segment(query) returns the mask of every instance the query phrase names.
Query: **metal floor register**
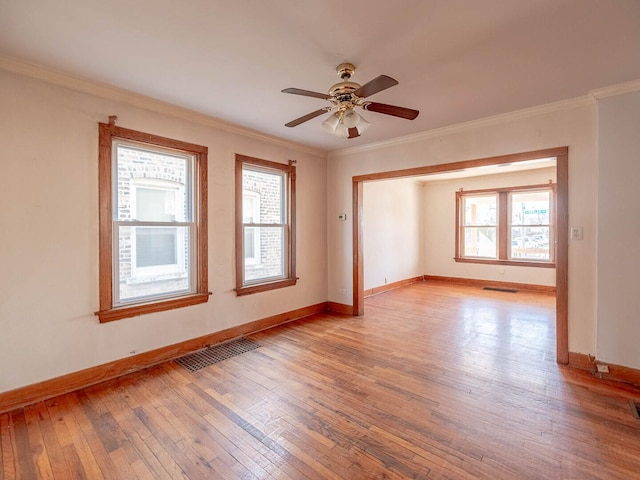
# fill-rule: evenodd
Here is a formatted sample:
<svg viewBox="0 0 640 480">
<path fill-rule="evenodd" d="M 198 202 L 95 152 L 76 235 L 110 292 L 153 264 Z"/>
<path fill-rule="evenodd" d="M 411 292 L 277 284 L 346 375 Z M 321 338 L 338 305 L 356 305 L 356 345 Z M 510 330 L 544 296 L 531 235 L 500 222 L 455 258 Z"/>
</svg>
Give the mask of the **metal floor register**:
<svg viewBox="0 0 640 480">
<path fill-rule="evenodd" d="M 195 352 L 175 360 L 179 364 L 188 370 L 194 372 L 224 360 L 258 348 L 260 345 L 252 341 L 245 338 L 240 338 L 229 342 L 212 346 L 206 349 Z"/>
</svg>

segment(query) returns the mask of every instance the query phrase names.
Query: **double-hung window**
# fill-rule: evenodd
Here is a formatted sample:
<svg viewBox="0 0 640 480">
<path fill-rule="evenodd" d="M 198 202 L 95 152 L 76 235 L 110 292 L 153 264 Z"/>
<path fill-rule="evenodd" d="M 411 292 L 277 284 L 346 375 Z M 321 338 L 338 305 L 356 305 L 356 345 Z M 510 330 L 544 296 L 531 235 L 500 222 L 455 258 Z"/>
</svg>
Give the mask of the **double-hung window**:
<svg viewBox="0 0 640 480">
<path fill-rule="evenodd" d="M 296 284 L 295 263 L 295 166 L 283 164 L 236 154 L 236 295 L 244 295 L 292 285 Z"/>
<path fill-rule="evenodd" d="M 554 267 L 554 221 L 555 185 L 549 184 L 476 191 L 460 191 L 456 193 L 457 216 L 456 221 L 456 253 L 455 260 L 459 262 L 508 264 L 512 265 Z"/>
<path fill-rule="evenodd" d="M 498 193 L 486 193 L 488 194 L 468 195 L 462 195 L 463 234 L 461 253 L 463 257 L 486 258 L 497 258 L 498 252 Z"/>
<path fill-rule="evenodd" d="M 509 260 L 524 260 L 548 262 L 553 262 L 553 245 L 554 231 L 552 222 L 553 204 L 553 189 L 547 188 L 539 190 L 517 191 L 511 192 L 509 196 L 509 217 L 510 221 L 509 230 L 510 239 L 509 248 Z"/>
<path fill-rule="evenodd" d="M 100 308 L 98 315 L 102 322 L 205 302 L 208 298 L 207 285 L 206 174 L 207 148 L 178 141 L 117 127 L 112 124 L 100 124 Z"/>
</svg>

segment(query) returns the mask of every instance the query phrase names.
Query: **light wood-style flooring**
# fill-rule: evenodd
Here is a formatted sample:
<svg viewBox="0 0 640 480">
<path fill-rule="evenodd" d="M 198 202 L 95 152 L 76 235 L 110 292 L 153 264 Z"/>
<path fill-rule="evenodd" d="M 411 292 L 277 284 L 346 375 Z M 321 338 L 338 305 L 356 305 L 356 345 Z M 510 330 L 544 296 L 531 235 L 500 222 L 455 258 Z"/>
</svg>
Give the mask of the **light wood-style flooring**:
<svg viewBox="0 0 640 480">
<path fill-rule="evenodd" d="M 584 372 L 556 365 L 554 357 L 554 298 L 546 294 L 486 292 L 475 287 L 420 283 L 367 298 L 365 316 L 318 315 L 250 336 L 261 347 L 193 373 L 171 362 L 0 416 L 0 480 L 49 478 L 62 479 L 362 479 L 640 479 L 640 420 L 633 416 L 630 401 L 640 398 L 640 390 L 599 380 Z"/>
</svg>

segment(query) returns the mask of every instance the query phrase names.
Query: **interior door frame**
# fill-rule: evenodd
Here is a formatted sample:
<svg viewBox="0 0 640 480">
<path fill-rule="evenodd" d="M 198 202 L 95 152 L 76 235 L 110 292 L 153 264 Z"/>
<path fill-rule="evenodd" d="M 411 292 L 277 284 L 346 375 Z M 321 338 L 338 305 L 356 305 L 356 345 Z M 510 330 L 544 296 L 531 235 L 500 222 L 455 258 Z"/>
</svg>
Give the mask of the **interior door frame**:
<svg viewBox="0 0 640 480">
<path fill-rule="evenodd" d="M 478 167 L 520 162 L 543 158 L 556 157 L 556 253 L 555 257 L 556 269 L 556 361 L 560 364 L 569 364 L 568 335 L 568 159 L 569 147 L 558 147 L 521 153 L 421 167 L 355 176 L 352 178 L 353 210 L 353 315 L 364 315 L 364 266 L 362 217 L 363 213 L 363 182 L 376 180 L 393 179 L 454 171 Z"/>
</svg>

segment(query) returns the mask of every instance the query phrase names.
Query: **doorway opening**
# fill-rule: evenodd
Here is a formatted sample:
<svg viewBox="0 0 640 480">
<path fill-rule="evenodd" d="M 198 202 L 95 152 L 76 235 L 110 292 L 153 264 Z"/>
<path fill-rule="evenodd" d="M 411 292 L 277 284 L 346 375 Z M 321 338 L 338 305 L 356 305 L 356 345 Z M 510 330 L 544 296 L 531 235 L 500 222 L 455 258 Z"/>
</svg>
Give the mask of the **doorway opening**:
<svg viewBox="0 0 640 480">
<path fill-rule="evenodd" d="M 496 165 L 515 164 L 545 158 L 556 158 L 556 207 L 555 211 L 556 221 L 555 249 L 556 319 L 556 362 L 562 364 L 568 364 L 569 359 L 568 344 L 568 147 L 555 148 L 474 160 L 377 173 L 353 177 L 353 315 L 364 315 L 364 279 L 363 212 L 364 183 L 370 181 L 429 175 L 439 173 L 460 171 L 475 168 Z"/>
</svg>

